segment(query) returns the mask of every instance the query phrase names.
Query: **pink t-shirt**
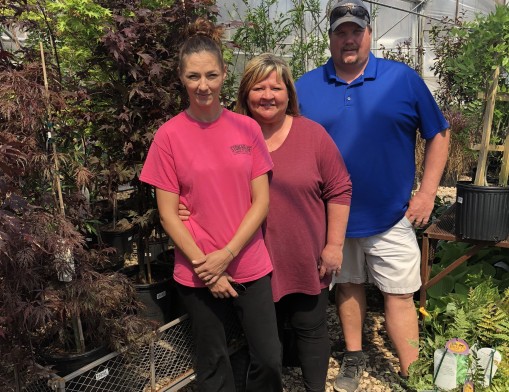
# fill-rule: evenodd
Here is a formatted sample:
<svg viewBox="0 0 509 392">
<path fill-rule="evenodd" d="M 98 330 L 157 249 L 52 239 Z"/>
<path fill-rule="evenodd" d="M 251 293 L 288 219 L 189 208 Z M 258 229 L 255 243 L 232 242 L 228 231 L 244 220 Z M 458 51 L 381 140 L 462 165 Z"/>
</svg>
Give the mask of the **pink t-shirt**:
<svg viewBox="0 0 509 392">
<path fill-rule="evenodd" d="M 166 122 L 156 133 L 139 179 L 165 191 L 179 194 L 181 203 L 185 204 L 191 213 L 189 220 L 184 223 L 198 246 L 206 254 L 224 247 L 231 239 L 251 205 L 251 180 L 271 170 L 273 165 L 258 124 L 251 118 L 223 109 L 221 116 L 213 123 L 200 123 L 183 112 Z M 272 265 L 263 240 L 261 228 L 254 235 L 252 239 L 229 265 L 227 271 L 237 282 L 246 282 L 256 280 L 272 271 Z M 204 287 L 203 283 L 194 272 L 190 262 L 180 251 L 176 250 L 174 276 L 177 282 L 190 287 Z"/>
</svg>

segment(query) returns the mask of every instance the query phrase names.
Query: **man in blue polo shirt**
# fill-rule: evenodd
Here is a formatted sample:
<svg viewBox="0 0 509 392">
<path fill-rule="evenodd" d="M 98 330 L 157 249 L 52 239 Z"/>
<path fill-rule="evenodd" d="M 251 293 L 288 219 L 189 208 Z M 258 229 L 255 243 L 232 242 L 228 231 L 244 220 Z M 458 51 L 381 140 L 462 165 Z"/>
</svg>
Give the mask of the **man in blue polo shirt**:
<svg viewBox="0 0 509 392">
<path fill-rule="evenodd" d="M 324 126 L 339 147 L 351 176 L 352 186 L 352 202 L 343 253 L 342 271 L 336 278 L 338 312 L 346 344 L 346 350 L 339 375 L 333 384 L 336 391 L 352 392 L 357 390 L 365 363 L 362 347 L 362 329 L 366 307 L 364 284 L 366 277 L 380 289 L 384 296 L 386 327 L 400 361 L 401 376 L 408 377 L 408 367 L 418 356 L 418 320 L 412 294 L 420 288 L 420 252 L 415 236 L 414 227 L 426 224 L 433 209 L 435 196 L 447 157 L 449 141 L 449 126 L 424 82 L 413 70 L 404 64 L 375 57 L 370 51 L 371 37 L 370 14 L 362 0 L 341 0 L 331 9 L 329 34 L 331 57 L 326 64 L 305 74 L 296 84 L 302 114 Z M 415 150 L 417 129 L 426 141 L 424 173 L 419 190 L 412 196 L 415 173 Z"/>
</svg>

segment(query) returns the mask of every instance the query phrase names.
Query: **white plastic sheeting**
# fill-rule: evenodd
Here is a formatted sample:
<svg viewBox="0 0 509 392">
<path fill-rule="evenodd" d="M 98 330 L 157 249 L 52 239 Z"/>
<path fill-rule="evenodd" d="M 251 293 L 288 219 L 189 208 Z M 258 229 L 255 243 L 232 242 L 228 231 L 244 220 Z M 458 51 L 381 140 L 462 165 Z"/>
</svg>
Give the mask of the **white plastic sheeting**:
<svg viewBox="0 0 509 392">
<path fill-rule="evenodd" d="M 495 0 L 426 0 L 422 1 L 394 0 L 375 0 L 366 2 L 374 13 L 372 50 L 378 56 L 383 56 L 380 49 L 382 44 L 386 49 L 394 49 L 398 45 L 409 39 L 411 43 L 410 48 L 417 62 L 417 56 L 416 47 L 420 44 L 424 48 L 423 65 L 423 76 L 430 88 L 434 89 L 436 83 L 433 73 L 430 69 L 434 60 L 434 56 L 428 34 L 432 25 L 440 24 L 447 20 L 452 20 L 457 16 L 464 20 L 473 20 L 479 14 L 488 14 L 494 10 L 496 5 Z"/>
<path fill-rule="evenodd" d="M 377 56 L 382 56 L 381 45 L 387 50 L 394 49 L 400 44 L 406 41 L 411 41 L 410 49 L 417 62 L 417 53 L 415 49 L 420 43 L 424 49 L 424 55 L 422 59 L 424 78 L 432 89 L 434 85 L 434 78 L 430 67 L 433 63 L 434 55 L 429 40 L 428 33 L 432 24 L 443 23 L 444 18 L 453 19 L 457 16 L 465 20 L 473 20 L 477 14 L 488 14 L 494 10 L 497 3 L 507 4 L 509 0 L 363 0 L 370 8 L 372 15 L 373 36 L 372 49 Z M 220 22 L 228 23 L 233 20 L 239 20 L 238 12 L 233 11 L 237 8 L 242 15 L 246 8 L 241 0 L 217 0 L 220 11 Z M 300 0 L 282 0 L 270 9 L 270 17 L 284 13 L 293 8 Z M 322 28 L 328 29 L 326 10 L 337 0 L 321 1 L 323 12 L 321 16 Z M 262 0 L 248 1 L 252 8 L 261 4 Z"/>
</svg>

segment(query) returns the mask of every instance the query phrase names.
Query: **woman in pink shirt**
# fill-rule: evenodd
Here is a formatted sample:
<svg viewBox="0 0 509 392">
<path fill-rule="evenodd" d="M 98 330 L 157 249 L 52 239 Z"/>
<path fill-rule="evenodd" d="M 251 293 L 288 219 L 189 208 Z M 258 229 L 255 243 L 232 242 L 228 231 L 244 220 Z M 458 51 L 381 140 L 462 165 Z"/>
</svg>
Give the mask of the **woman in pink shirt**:
<svg viewBox="0 0 509 392">
<path fill-rule="evenodd" d="M 334 142 L 322 126 L 300 115 L 295 88 L 289 67 L 283 60 L 271 54 L 261 54 L 250 61 L 247 65 L 240 83 L 237 100 L 236 112 L 250 116 L 260 125 L 274 165 L 270 185 L 270 207 L 265 226 L 265 241 L 274 267 L 271 278 L 272 288 L 280 333 L 287 321 L 295 333 L 299 360 L 302 370 L 305 389 L 309 392 L 324 392 L 330 353 L 327 321 L 328 288 L 332 275 L 340 271 L 342 262 L 342 251 L 348 218 L 351 195 L 351 182 L 342 158 Z M 181 206 L 181 220 L 192 215 Z"/>
<path fill-rule="evenodd" d="M 223 324 L 231 313 L 237 312 L 248 342 L 251 358 L 246 391 L 282 391 L 280 350 L 269 276 L 272 266 L 260 227 L 268 212 L 269 194 L 268 173 L 273 166 L 258 124 L 253 119 L 224 109 L 218 98 L 227 72 L 221 53 L 219 29 L 205 19 L 199 19 L 189 27 L 189 36 L 181 48 L 179 68 L 180 77 L 189 97 L 189 108 L 166 122 L 156 133 L 139 179 L 156 187 L 156 196 L 162 225 L 176 245 L 174 279 L 191 318 L 196 352 L 196 369 L 199 391 L 235 391 L 234 382 Z M 191 212 L 191 216 L 185 223 L 178 218 L 178 202 L 185 204 Z"/>
</svg>

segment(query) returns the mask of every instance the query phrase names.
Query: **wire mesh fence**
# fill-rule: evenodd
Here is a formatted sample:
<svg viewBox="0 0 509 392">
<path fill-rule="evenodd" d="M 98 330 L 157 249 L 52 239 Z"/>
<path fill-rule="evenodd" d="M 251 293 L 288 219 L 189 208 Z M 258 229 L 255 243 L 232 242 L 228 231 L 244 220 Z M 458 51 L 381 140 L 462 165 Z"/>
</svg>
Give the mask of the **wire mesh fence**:
<svg viewBox="0 0 509 392">
<path fill-rule="evenodd" d="M 193 361 L 194 353 L 190 321 L 187 314 L 158 329 L 149 342 L 124 351 L 111 353 L 69 374 L 62 377 L 54 375 L 49 378 L 42 379 L 24 388 L 24 392 L 119 392 L 152 392 L 175 391 L 186 385 L 194 379 Z M 226 332 L 229 342 L 229 351 L 233 354 L 245 345 L 245 341 L 242 335 L 241 327 L 233 316 L 226 324 Z"/>
</svg>

